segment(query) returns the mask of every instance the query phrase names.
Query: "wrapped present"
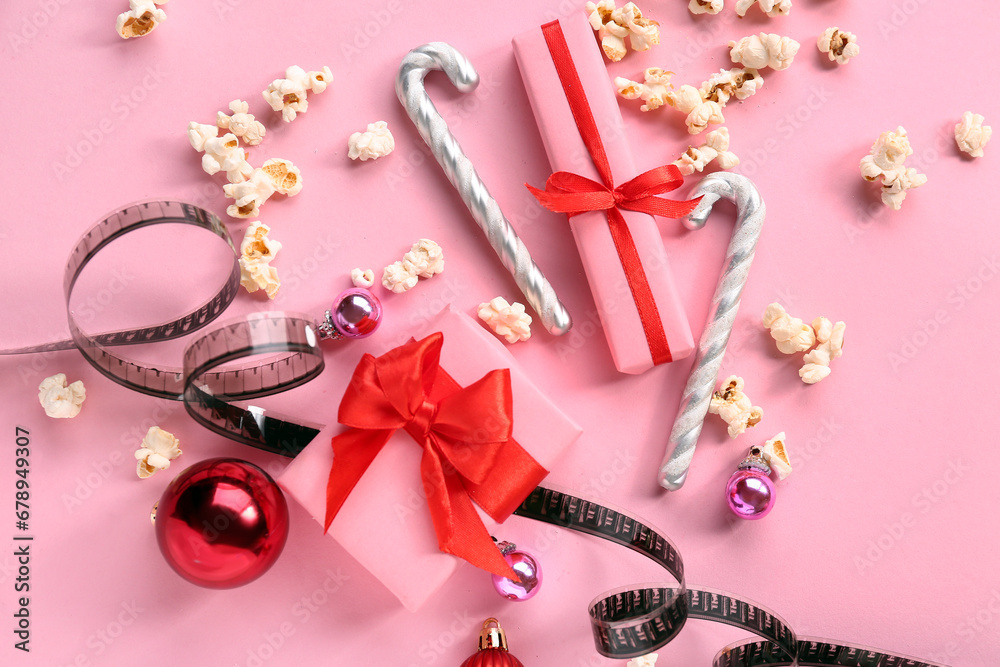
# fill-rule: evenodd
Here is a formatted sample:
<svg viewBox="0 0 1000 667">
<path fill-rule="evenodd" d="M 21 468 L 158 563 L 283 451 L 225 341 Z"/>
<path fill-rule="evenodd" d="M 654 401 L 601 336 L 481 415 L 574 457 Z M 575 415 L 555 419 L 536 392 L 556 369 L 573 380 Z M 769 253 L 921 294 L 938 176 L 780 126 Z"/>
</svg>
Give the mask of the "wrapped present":
<svg viewBox="0 0 1000 667">
<path fill-rule="evenodd" d="M 677 187 L 683 181 L 679 171 L 671 164 L 639 174 L 625 137 L 622 117 L 599 47 L 587 19 L 581 12 L 516 37 L 513 41 L 515 54 L 551 166 L 555 172 L 542 191 L 529 187 L 548 209 L 569 213 L 572 231 L 616 366 L 620 372 L 640 373 L 655 365 L 687 357 L 694 348 L 693 338 L 671 274 L 662 238 L 652 214 L 676 218 L 690 212 L 696 202 L 671 201 L 655 196 Z"/>
<path fill-rule="evenodd" d="M 505 346 L 466 315 L 448 307 L 431 322 L 432 336 L 391 349 L 378 356 L 365 355 L 348 385 L 337 418 L 342 423 L 326 428 L 299 454 L 279 477 L 277 482 L 322 525 L 329 521 L 328 533 L 395 594 L 408 609 L 417 610 L 452 574 L 463 558 L 492 572 L 507 573 L 507 566 L 489 536 L 499 523 L 505 520 L 542 479 L 563 451 L 580 436 L 581 429 L 555 406 L 516 365 Z"/>
</svg>

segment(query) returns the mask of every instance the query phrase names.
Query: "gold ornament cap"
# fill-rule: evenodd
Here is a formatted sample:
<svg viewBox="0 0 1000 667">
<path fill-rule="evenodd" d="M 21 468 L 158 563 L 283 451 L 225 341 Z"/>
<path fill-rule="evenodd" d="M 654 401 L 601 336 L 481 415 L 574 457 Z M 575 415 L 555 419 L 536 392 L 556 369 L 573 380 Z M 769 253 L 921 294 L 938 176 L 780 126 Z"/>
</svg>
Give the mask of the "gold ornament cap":
<svg viewBox="0 0 1000 667">
<path fill-rule="evenodd" d="M 489 649 L 499 649 L 505 651 L 509 651 L 505 634 L 498 620 L 491 617 L 484 621 L 479 640 L 478 651 Z"/>
</svg>

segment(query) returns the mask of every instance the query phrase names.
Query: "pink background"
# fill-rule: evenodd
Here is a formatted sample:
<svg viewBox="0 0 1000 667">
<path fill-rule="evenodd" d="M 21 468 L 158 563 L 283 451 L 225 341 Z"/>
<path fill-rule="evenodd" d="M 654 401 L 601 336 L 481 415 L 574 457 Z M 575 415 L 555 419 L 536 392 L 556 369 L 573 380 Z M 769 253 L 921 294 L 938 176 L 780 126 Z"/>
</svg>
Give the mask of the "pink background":
<svg viewBox="0 0 1000 667">
<path fill-rule="evenodd" d="M 357 265 L 381 269 L 423 235 L 443 244 L 447 271 L 402 296 L 384 294 L 387 336 L 425 333 L 427 318 L 448 302 L 469 313 L 481 300 L 518 294 L 395 100 L 392 83 L 402 54 L 425 41 L 446 40 L 469 55 L 484 80 L 477 94 L 462 96 L 438 75 L 428 87 L 470 157 L 571 310 L 577 326 L 562 340 L 540 332 L 511 352 L 585 432 L 549 477 L 554 484 L 637 513 L 661 527 L 680 546 L 691 584 L 743 594 L 779 612 L 801 633 L 872 645 L 964 667 L 995 664 L 1000 648 L 1000 576 L 996 569 L 995 354 L 1000 233 L 990 218 L 997 146 L 976 162 L 957 154 L 950 129 L 966 109 L 1000 120 L 998 95 L 990 77 L 998 15 L 992 3 L 798 1 L 790 17 L 690 16 L 681 1 L 641 5 L 663 25 L 663 44 L 609 67 L 609 74 L 636 77 L 649 65 L 675 70 L 675 82 L 698 84 L 729 61 L 726 42 L 762 29 L 789 35 L 804 45 L 790 70 L 771 73 L 757 96 L 725 109 L 742 173 L 754 178 L 768 205 L 768 218 L 723 371 L 747 377 L 747 393 L 766 410 L 762 424 L 733 443 L 715 418 L 707 422 L 687 485 L 674 495 L 660 493 L 654 475 L 690 364 L 687 360 L 634 377 L 615 373 L 564 217 L 539 211 L 522 183 L 543 184 L 549 169 L 510 48 L 511 36 L 580 7 L 575 1 L 453 8 L 454 3 L 377 0 L 335 10 L 323 2 L 267 3 L 242 0 L 168 4 L 169 21 L 147 38 L 123 43 L 113 22 L 126 3 L 18 0 L 0 8 L 5 134 L 0 146 L 5 172 L 0 232 L 5 261 L 0 346 L 11 347 L 66 337 L 61 269 L 76 238 L 105 212 L 141 198 L 180 198 L 223 212 L 221 181 L 203 173 L 183 131 L 188 121 L 209 122 L 237 96 L 272 128 L 249 160 L 284 157 L 301 167 L 306 186 L 296 199 L 268 201 L 261 217 L 285 246 L 275 263 L 286 284 L 275 302 L 243 293 L 231 313 L 277 308 L 319 314 Z M 521 606 L 499 600 L 483 573 L 464 567 L 419 614 L 411 614 L 294 505 L 287 551 L 265 578 L 235 591 L 203 591 L 174 576 L 159 555 L 146 514 L 175 471 L 205 457 L 236 454 L 278 473 L 285 462 L 210 434 L 193 423 L 181 408 L 114 386 L 72 352 L 0 359 L 0 505 L 9 508 L 0 534 L 13 535 L 14 425 L 31 430 L 32 654 L 15 652 L 9 628 L 0 649 L 3 664 L 457 665 L 475 649 L 474 627 L 493 614 L 507 627 L 513 652 L 529 665 L 605 665 L 593 648 L 585 605 L 605 589 L 663 578 L 655 567 L 610 545 L 513 517 L 501 534 L 542 558 L 548 579 L 538 598 Z M 171 226 L 138 240 L 154 254 L 137 261 L 109 248 L 90 284 L 107 298 L 92 326 L 176 313 L 207 273 L 204 254 Z M 776 299 L 807 321 L 820 314 L 849 323 L 847 350 L 825 382 L 806 388 L 796 377 L 799 360 L 780 355 L 758 323 L 765 306 Z M 775 511 L 758 524 L 727 516 L 721 488 L 746 448 L 785 430 L 796 473 L 780 486 Z M 689 234 L 667 220 L 663 235 L 690 319 L 699 334 L 732 225 L 728 206 L 702 231 Z M 908 197 L 901 212 L 884 210 L 856 167 L 878 133 L 904 125 L 929 183 Z M 333 69 L 335 81 L 291 126 L 278 125 L 259 93 L 290 64 Z M 641 169 L 672 161 L 688 144 L 680 115 L 668 110 L 647 116 L 623 102 L 628 135 Z M 357 348 L 328 351 L 329 370 L 313 383 L 267 403 L 321 422 L 335 416 L 334 376 L 356 361 Z M 742 631 L 693 621 L 661 654 L 661 664 L 702 665 Z M 154 422 L 179 436 L 185 453 L 172 470 L 140 482 L 131 456 L 138 438 Z M 75 420 L 49 420 L 35 400 L 38 381 L 58 371 L 86 381 L 89 399 Z M 346 136 L 377 120 L 387 120 L 398 141 L 394 155 L 374 163 L 353 164 L 346 158 Z M 830 24 L 858 33 L 863 53 L 847 67 L 832 68 L 815 48 L 815 37 Z M 0 554 L 0 610 L 9 627 L 16 599 L 13 543 Z M 142 352 L 145 359 L 178 359 L 176 347 Z M 129 283 L 126 292 L 111 294 L 113 269 Z M 247 223 L 231 224 L 238 239 Z"/>
</svg>

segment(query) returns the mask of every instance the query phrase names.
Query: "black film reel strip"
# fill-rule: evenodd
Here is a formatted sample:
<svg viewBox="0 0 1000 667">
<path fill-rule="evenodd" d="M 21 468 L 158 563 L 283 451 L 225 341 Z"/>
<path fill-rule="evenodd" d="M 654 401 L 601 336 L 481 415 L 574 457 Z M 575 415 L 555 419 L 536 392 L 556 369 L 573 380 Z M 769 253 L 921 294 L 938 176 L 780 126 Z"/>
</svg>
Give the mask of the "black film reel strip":
<svg viewBox="0 0 1000 667">
<path fill-rule="evenodd" d="M 92 226 L 75 245 L 66 266 L 64 285 L 68 324 L 73 339 L 13 350 L 0 350 L 0 354 L 33 353 L 77 348 L 94 368 L 108 378 L 132 390 L 166 399 L 184 401 L 188 413 L 205 427 L 242 443 L 285 456 L 296 456 L 320 430 L 320 426 L 299 424 L 255 406 L 243 408 L 232 403 L 272 395 L 310 381 L 324 369 L 323 355 L 318 346 L 317 323 L 304 316 L 272 313 L 240 320 L 211 331 L 193 341 L 185 350 L 184 367 L 148 366 L 119 355 L 113 347 L 160 342 L 192 334 L 216 320 L 232 302 L 241 287 L 237 248 L 219 217 L 195 205 L 172 201 L 145 201 L 116 210 Z M 232 265 L 226 280 L 205 303 L 176 319 L 149 327 L 94 334 L 83 331 L 70 307 L 74 288 L 85 266 L 109 243 L 135 230 L 158 224 L 184 224 L 206 229 L 224 242 L 232 253 Z M 277 359 L 248 364 L 240 369 L 210 370 L 238 359 L 262 354 L 279 355 Z"/>
<path fill-rule="evenodd" d="M 943 665 L 873 649 L 813 638 L 799 638 L 784 619 L 758 604 L 722 592 L 686 588 L 681 554 L 668 538 L 655 528 L 619 510 L 548 488 L 537 487 L 513 514 L 602 538 L 635 551 L 660 565 L 678 582 L 677 586 L 625 588 L 603 594 L 591 602 L 589 611 L 597 650 L 604 656 L 621 659 L 637 657 L 661 648 L 674 639 L 689 619 L 709 620 L 741 628 L 760 638 L 734 644 L 719 651 L 713 661 L 713 667 L 780 667 L 794 665 L 808 667 L 947 667 Z"/>
</svg>

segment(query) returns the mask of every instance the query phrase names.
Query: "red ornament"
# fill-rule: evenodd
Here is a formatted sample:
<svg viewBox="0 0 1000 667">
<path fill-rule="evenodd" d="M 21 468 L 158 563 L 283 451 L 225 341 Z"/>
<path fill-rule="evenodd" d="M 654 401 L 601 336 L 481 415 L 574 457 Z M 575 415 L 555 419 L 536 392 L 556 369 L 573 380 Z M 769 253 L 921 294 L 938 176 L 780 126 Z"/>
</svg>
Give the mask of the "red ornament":
<svg viewBox="0 0 1000 667">
<path fill-rule="evenodd" d="M 280 489 L 268 474 L 253 464 L 235 458 L 213 458 L 196 463 L 178 475 L 165 490 L 154 510 L 154 523 L 158 545 L 165 559 L 175 571 L 190 582 L 209 588 L 233 588 L 249 583 L 266 572 L 280 555 L 287 537 L 289 520 L 286 501 Z"/>
<path fill-rule="evenodd" d="M 523 667 L 522 663 L 508 651 L 505 634 L 496 618 L 489 618 L 483 623 L 477 652 L 464 661 L 460 667 Z M 496 627 L 491 627 L 492 623 Z"/>
</svg>

